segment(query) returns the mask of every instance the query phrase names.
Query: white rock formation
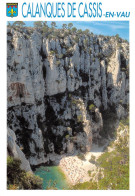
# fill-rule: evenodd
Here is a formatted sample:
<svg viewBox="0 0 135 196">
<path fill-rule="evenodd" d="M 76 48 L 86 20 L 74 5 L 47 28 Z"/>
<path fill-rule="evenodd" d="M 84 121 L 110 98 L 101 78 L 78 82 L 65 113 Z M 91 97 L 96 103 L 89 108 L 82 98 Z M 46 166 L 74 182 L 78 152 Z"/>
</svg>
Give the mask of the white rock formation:
<svg viewBox="0 0 135 196">
<path fill-rule="evenodd" d="M 21 150 L 20 148 L 16 143 L 16 138 L 15 134 L 12 130 L 8 128 L 7 137 L 7 145 L 8 153 L 15 158 L 19 159 L 20 161 L 21 159 L 21 166 L 20 164 L 21 169 L 25 170 L 27 173 L 28 171 L 32 172 L 29 162 L 26 158 L 24 154 Z"/>
<path fill-rule="evenodd" d="M 8 125 L 15 133 L 17 137 L 17 143 L 23 146 L 23 151 L 29 160 L 31 165 L 37 165 L 54 159 L 53 155 L 68 153 L 72 153 L 77 150 L 80 151 L 87 151 L 91 149 L 92 141 L 100 138 L 100 134 L 105 123 L 104 114 L 112 108 L 118 119 L 127 114 L 126 110 L 129 100 L 129 78 L 128 74 L 129 60 L 129 44 L 125 41 L 119 38 L 119 40 L 115 37 L 108 37 L 92 35 L 75 35 L 70 34 L 64 38 L 59 36 L 51 38 L 43 37 L 41 33 L 34 30 L 31 32 L 27 29 L 16 30 L 12 28 L 7 28 L 7 75 L 8 121 Z M 94 105 L 94 109 L 89 109 Z"/>
</svg>

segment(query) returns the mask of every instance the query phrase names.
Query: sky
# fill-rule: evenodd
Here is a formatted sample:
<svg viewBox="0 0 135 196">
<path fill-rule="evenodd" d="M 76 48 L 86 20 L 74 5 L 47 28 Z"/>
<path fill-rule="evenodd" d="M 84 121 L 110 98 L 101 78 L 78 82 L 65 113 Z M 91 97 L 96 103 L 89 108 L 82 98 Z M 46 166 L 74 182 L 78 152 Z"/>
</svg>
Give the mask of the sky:
<svg viewBox="0 0 135 196">
<path fill-rule="evenodd" d="M 77 29 L 81 29 L 83 30 L 88 29 L 95 34 L 100 35 L 98 34 L 109 36 L 113 36 L 117 34 L 119 34 L 120 37 L 129 41 L 129 21 L 89 21 L 91 22 L 87 21 L 58 21 L 56 22 L 57 28 L 61 28 L 63 23 L 67 24 L 69 23 L 73 23 L 73 26 L 77 28 Z M 25 21 L 26 26 L 33 26 L 34 21 Z M 48 26 L 51 26 L 51 21 L 49 21 L 47 22 Z"/>
</svg>

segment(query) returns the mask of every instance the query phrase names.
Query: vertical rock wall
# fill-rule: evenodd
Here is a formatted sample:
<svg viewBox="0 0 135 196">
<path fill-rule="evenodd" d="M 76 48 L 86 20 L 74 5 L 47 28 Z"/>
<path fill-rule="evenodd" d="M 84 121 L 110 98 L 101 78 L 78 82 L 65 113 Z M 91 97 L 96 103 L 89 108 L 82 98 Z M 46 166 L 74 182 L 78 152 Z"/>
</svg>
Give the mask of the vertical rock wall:
<svg viewBox="0 0 135 196">
<path fill-rule="evenodd" d="M 14 131 L 16 135 L 18 145 L 23 147 L 23 151 L 29 160 L 31 165 L 36 165 L 54 160 L 57 155 L 67 154 L 71 154 L 77 151 L 85 152 L 90 150 L 93 141 L 99 140 L 105 125 L 106 112 L 113 113 L 118 120 L 126 115 L 129 99 L 129 78 L 128 74 L 129 54 L 129 44 L 120 38 L 113 37 L 97 36 L 92 34 L 88 35 L 83 34 L 63 36 L 61 30 L 59 36 L 50 39 L 35 30 L 31 33 L 28 28 L 17 31 L 11 28 L 7 28 L 7 73 L 8 127 Z"/>
</svg>

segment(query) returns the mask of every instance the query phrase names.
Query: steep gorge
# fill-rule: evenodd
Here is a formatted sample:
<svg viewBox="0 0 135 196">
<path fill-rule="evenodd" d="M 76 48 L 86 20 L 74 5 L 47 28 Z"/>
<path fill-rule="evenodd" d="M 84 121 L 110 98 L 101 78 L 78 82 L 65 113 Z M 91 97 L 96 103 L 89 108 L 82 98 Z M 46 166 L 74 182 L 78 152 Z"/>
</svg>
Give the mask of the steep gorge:
<svg viewBox="0 0 135 196">
<path fill-rule="evenodd" d="M 115 37 L 99 36 L 91 34 L 87 35 L 83 34 L 69 34 L 65 36 L 63 31 L 59 30 L 59 36 L 45 37 L 40 31 L 33 28 L 32 32 L 28 27 L 16 31 L 14 28 L 7 28 L 7 99 L 8 97 L 7 113 L 8 127 L 15 132 L 17 144 L 21 147 L 24 153 L 32 166 L 35 166 L 44 163 L 57 162 L 58 155 L 69 155 L 78 152 L 85 152 L 90 150 L 93 142 L 99 141 L 103 137 L 111 130 L 115 129 L 120 119 L 125 117 L 128 113 L 129 95 L 129 43 L 119 38 Z"/>
</svg>

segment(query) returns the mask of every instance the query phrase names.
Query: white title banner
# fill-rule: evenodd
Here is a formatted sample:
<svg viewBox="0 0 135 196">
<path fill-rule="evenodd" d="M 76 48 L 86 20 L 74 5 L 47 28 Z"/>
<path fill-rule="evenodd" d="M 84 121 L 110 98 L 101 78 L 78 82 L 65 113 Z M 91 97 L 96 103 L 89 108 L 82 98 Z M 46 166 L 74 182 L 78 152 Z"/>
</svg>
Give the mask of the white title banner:
<svg viewBox="0 0 135 196">
<path fill-rule="evenodd" d="M 63 20 L 68 21 L 70 20 L 75 21 L 79 20 L 84 21 L 82 20 L 89 21 L 100 20 L 104 21 L 109 20 L 128 20 L 131 16 L 132 12 L 127 5 L 123 2 L 122 4 L 117 1 L 109 2 L 111 1 L 105 2 L 104 0 L 100 1 L 86 1 L 82 0 L 76 1 L 71 0 L 65 1 L 59 0 L 51 1 L 53 0 L 47 1 L 43 0 L 37 1 L 32 0 L 27 1 L 19 0 L 18 3 L 17 7 L 13 6 L 10 6 L 10 3 L 14 3 L 13 1 L 9 0 L 7 6 L 6 4 L 7 13 L 7 19 L 8 21 L 21 20 L 34 20 L 32 21 L 39 20 L 58 20 L 56 21 Z M 17 11 L 16 13 L 16 9 L 18 9 Z"/>
</svg>

